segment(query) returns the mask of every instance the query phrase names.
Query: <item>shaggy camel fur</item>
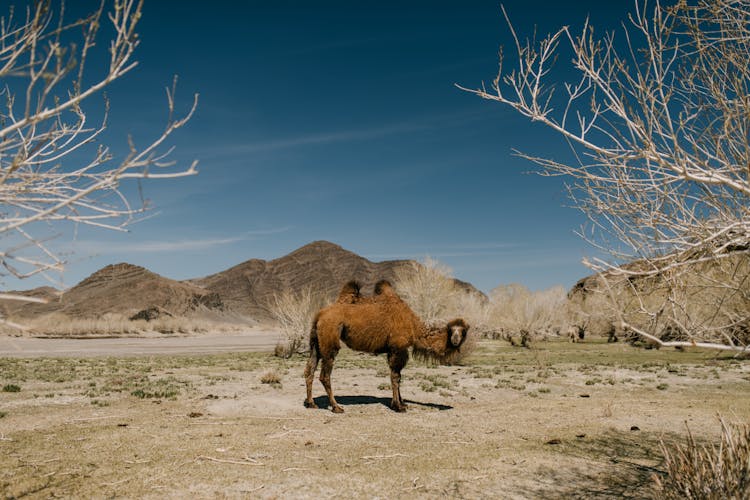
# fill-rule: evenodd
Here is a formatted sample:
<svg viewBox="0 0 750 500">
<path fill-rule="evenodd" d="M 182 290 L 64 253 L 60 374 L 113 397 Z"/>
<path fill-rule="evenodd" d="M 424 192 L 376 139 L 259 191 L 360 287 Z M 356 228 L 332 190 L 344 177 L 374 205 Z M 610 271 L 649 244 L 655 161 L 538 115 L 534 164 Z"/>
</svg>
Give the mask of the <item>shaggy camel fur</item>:
<svg viewBox="0 0 750 500">
<path fill-rule="evenodd" d="M 322 309 L 316 315 L 310 334 L 310 356 L 305 371 L 307 394 L 305 406 L 309 408 L 318 408 L 312 398 L 312 387 L 319 360 L 322 360 L 320 379 L 327 393 L 333 412 L 338 413 L 344 412 L 334 398 L 331 383 L 331 374 L 335 358 L 343 343 L 354 350 L 378 354 L 385 353 L 391 372 L 391 384 L 393 395 L 390 407 L 397 412 L 405 411 L 406 407 L 400 393 L 401 372 L 408 360 L 410 347 L 415 356 L 449 364 L 459 353 L 470 326 L 462 319 L 454 319 L 441 328 L 428 328 L 399 297 L 387 281 L 382 281 L 376 285 L 375 295 L 371 297 L 362 297 L 357 282 L 347 283 L 342 290 L 336 303 Z"/>
</svg>

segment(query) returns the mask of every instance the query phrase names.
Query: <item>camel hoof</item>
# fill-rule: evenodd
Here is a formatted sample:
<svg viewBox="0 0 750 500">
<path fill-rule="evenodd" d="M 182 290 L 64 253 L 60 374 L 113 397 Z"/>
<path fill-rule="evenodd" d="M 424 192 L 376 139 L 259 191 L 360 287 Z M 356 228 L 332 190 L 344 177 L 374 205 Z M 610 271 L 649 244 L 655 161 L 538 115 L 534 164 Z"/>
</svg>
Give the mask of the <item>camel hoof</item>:
<svg viewBox="0 0 750 500">
<path fill-rule="evenodd" d="M 339 406 L 335 406 L 333 407 L 332 408 L 332 412 L 335 413 L 344 413 L 344 409 Z"/>
<path fill-rule="evenodd" d="M 390 406 L 393 411 L 400 412 L 405 412 L 407 408 L 406 405 L 401 405 L 403 404 L 397 405 L 396 405 L 392 403 L 391 406 Z"/>
<path fill-rule="evenodd" d="M 318 407 L 314 402 L 310 401 L 305 401 L 304 404 L 305 407 L 311 409 L 317 409 Z"/>
</svg>

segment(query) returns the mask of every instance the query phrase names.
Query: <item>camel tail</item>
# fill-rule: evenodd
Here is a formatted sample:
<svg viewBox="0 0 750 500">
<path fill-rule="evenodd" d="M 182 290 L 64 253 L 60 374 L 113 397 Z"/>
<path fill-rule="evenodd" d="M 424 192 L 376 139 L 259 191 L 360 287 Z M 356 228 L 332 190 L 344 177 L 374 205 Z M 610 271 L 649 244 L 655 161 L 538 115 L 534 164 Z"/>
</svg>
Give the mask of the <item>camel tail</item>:
<svg viewBox="0 0 750 500">
<path fill-rule="evenodd" d="M 319 355 L 319 347 L 317 330 L 318 316 L 317 314 L 313 321 L 312 326 L 310 331 L 309 340 L 310 353 L 311 357 L 317 358 Z"/>
</svg>

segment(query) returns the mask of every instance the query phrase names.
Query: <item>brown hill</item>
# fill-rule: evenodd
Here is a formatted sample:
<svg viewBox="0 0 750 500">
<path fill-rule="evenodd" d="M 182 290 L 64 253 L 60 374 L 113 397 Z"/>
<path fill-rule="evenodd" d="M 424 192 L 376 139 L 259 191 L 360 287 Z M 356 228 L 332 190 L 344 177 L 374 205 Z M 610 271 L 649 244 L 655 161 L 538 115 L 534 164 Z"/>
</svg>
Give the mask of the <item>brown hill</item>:
<svg viewBox="0 0 750 500">
<path fill-rule="evenodd" d="M 335 244 L 325 241 L 317 241 L 302 247 L 283 257 L 268 261 L 257 259 L 252 259 L 219 273 L 198 279 L 189 281 L 219 295 L 228 309 L 258 319 L 269 319 L 267 307 L 274 295 L 286 289 L 301 290 L 309 286 L 331 298 L 336 295 L 345 281 L 355 279 L 362 284 L 364 290 L 369 291 L 379 279 L 394 280 L 396 269 L 411 265 L 411 260 L 395 260 L 374 263 Z"/>
<path fill-rule="evenodd" d="M 19 291 L 13 291 L 7 292 L 8 294 L 42 299 L 48 302 L 58 301 L 61 294 L 59 290 L 49 286 L 42 286 L 34 289 Z M 0 313 L 4 319 L 18 315 L 18 311 L 28 307 L 30 303 L 18 300 L 0 300 Z"/>
<path fill-rule="evenodd" d="M 142 267 L 125 263 L 105 266 L 64 293 L 45 304 L 30 303 L 15 307 L 10 312 L 12 317 L 31 318 L 50 313 L 57 312 L 76 319 L 97 318 L 108 313 L 114 313 L 129 317 L 141 311 L 154 308 L 175 315 L 183 315 L 200 308 L 222 308 L 222 303 L 218 295 L 194 285 L 165 278 Z"/>
<path fill-rule="evenodd" d="M 182 316 L 200 310 L 215 319 L 238 316 L 260 320 L 271 319 L 267 307 L 274 296 L 286 290 L 301 290 L 308 287 L 331 298 L 337 294 L 342 284 L 353 279 L 361 283 L 365 292 L 370 293 L 375 283 L 382 279 L 394 281 L 398 269 L 411 267 L 415 261 L 403 260 L 373 262 L 330 242 L 317 241 L 302 247 L 283 257 L 269 261 L 252 259 L 221 272 L 206 277 L 179 282 L 161 276 L 141 267 L 124 263 L 106 266 L 64 293 L 47 287 L 19 293 L 44 297 L 50 301 L 46 304 L 0 301 L 5 317 L 16 318 L 20 321 L 52 313 L 62 313 L 73 319 L 99 318 L 110 312 L 128 318 L 140 313 L 145 318 L 157 313 L 167 313 L 172 316 Z M 457 285 L 467 291 L 483 296 L 481 292 L 468 283 L 456 280 Z"/>
</svg>

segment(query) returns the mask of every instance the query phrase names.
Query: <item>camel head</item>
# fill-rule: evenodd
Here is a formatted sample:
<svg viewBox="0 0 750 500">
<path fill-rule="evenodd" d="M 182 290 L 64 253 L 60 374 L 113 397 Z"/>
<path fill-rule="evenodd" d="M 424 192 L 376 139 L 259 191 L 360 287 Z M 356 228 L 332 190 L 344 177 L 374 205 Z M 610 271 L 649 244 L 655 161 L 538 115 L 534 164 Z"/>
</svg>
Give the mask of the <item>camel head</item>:
<svg viewBox="0 0 750 500">
<path fill-rule="evenodd" d="M 447 326 L 448 336 L 448 345 L 449 349 L 459 349 L 465 340 L 470 326 L 461 318 L 457 318 L 450 321 Z"/>
</svg>

